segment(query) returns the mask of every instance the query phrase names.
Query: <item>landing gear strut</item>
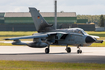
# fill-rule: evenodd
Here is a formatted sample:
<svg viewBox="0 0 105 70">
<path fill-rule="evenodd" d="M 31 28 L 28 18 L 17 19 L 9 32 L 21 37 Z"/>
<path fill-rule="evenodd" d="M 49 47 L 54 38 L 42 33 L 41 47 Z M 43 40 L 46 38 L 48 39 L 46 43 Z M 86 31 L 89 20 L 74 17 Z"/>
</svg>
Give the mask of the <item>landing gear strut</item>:
<svg viewBox="0 0 105 70">
<path fill-rule="evenodd" d="M 82 49 L 81 51 L 79 46 L 77 46 L 78 50 L 77 51 L 78 55 L 80 53 L 82 53 Z"/>
<path fill-rule="evenodd" d="M 71 53 L 71 49 L 70 46 L 69 48 L 67 44 L 65 51 L 66 49 L 67 53 Z"/>
<path fill-rule="evenodd" d="M 45 49 L 45 53 L 48 54 L 49 54 L 50 50 L 49 48 L 50 46 L 48 44 L 48 48 Z"/>
</svg>

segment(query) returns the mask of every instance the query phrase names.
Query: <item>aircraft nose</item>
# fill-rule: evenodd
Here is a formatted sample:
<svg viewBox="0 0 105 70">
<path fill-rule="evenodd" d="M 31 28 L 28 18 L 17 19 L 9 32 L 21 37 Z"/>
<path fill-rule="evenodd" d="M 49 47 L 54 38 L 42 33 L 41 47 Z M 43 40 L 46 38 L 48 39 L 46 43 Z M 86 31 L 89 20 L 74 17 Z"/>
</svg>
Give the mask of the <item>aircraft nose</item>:
<svg viewBox="0 0 105 70">
<path fill-rule="evenodd" d="M 91 36 L 87 36 L 85 40 L 87 44 L 88 43 L 92 43 L 95 42 L 95 38 L 94 40 Z"/>
</svg>

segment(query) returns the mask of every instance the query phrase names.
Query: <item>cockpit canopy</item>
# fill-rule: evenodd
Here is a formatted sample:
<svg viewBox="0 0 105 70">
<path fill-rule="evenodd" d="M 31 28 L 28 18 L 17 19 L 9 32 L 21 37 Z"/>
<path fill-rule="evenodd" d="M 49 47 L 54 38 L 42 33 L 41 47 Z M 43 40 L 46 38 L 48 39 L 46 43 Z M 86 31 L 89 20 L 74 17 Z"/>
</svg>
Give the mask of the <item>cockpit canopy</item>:
<svg viewBox="0 0 105 70">
<path fill-rule="evenodd" d="M 84 35 L 88 35 L 83 29 L 79 28 L 73 28 L 68 30 L 70 31 L 68 32 L 78 33 Z"/>
</svg>

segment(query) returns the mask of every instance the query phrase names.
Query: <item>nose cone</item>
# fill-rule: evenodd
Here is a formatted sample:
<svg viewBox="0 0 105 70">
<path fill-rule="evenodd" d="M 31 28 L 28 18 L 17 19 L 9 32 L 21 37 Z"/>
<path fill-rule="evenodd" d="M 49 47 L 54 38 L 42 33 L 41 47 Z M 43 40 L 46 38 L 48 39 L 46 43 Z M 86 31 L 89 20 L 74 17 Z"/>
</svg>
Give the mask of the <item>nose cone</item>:
<svg viewBox="0 0 105 70">
<path fill-rule="evenodd" d="M 85 40 L 87 44 L 88 43 L 92 43 L 95 42 L 95 39 L 91 38 L 93 37 L 87 36 Z"/>
</svg>

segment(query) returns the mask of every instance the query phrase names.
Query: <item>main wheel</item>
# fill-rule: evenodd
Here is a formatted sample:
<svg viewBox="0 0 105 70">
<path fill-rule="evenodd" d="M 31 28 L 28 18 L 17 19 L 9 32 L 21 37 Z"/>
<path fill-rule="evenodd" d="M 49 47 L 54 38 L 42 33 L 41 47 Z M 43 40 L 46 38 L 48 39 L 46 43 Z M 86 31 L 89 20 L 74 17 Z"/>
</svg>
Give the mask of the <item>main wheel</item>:
<svg viewBox="0 0 105 70">
<path fill-rule="evenodd" d="M 69 47 L 66 48 L 67 53 L 71 53 L 71 48 Z"/>
<path fill-rule="evenodd" d="M 77 51 L 78 55 L 80 52 L 78 49 Z"/>
<path fill-rule="evenodd" d="M 46 48 L 45 51 L 46 54 L 50 53 L 49 52 L 49 48 Z"/>
<path fill-rule="evenodd" d="M 82 50 L 80 50 L 80 53 L 82 53 Z"/>
<path fill-rule="evenodd" d="M 77 50 L 78 55 L 80 53 L 82 53 L 82 50 Z"/>
</svg>

